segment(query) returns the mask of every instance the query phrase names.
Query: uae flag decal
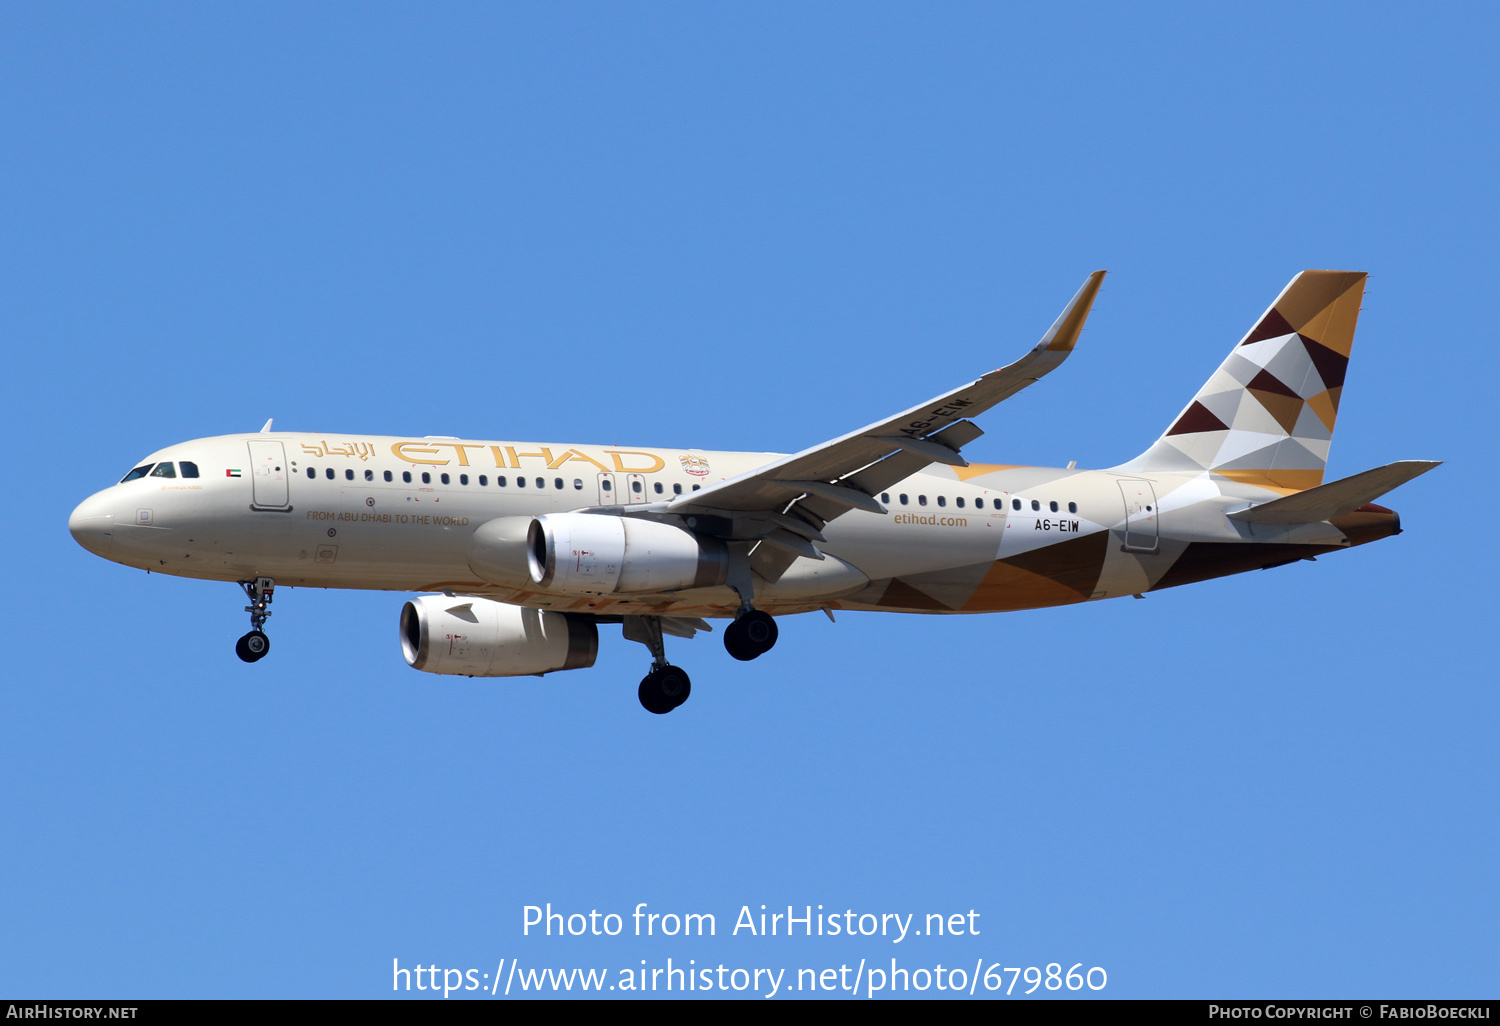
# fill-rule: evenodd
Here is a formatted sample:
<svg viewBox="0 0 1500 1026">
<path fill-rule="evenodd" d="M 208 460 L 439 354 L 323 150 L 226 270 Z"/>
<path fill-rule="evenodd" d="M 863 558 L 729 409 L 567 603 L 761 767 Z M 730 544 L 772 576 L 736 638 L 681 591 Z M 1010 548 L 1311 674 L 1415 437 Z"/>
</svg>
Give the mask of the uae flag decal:
<svg viewBox="0 0 1500 1026">
<path fill-rule="evenodd" d="M 226 477 L 233 478 L 239 478 L 243 475 L 240 469 L 226 469 Z"/>
</svg>

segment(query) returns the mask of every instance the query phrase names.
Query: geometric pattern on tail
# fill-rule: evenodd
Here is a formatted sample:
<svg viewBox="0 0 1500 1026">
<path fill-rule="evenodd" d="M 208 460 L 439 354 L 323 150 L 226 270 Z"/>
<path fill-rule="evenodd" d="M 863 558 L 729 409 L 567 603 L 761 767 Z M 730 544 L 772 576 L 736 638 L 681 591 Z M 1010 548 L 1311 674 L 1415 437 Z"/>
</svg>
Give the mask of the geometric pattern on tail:
<svg viewBox="0 0 1500 1026">
<path fill-rule="evenodd" d="M 1322 483 L 1366 278 L 1363 272 L 1310 270 L 1297 274 L 1158 441 L 1141 456 L 1117 469 L 1136 471 L 1169 470 L 1206 470 L 1239 481 L 1279 491 L 1299 491 Z"/>
</svg>

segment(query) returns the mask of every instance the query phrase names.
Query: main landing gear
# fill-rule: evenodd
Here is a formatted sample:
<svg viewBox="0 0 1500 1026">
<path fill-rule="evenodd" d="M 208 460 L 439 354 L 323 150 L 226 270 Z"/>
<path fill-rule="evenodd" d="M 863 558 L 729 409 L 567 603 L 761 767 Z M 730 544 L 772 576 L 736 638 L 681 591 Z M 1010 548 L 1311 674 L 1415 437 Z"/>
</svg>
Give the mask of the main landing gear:
<svg viewBox="0 0 1500 1026">
<path fill-rule="evenodd" d="M 779 631 L 773 617 L 760 610 L 750 609 L 741 613 L 725 631 L 724 640 L 725 648 L 733 658 L 743 661 L 753 660 L 771 649 L 778 639 Z"/>
<path fill-rule="evenodd" d="M 245 592 L 251 604 L 244 608 L 250 615 L 252 630 L 238 640 L 235 647 L 236 653 L 241 660 L 248 663 L 256 662 L 268 654 L 270 647 L 269 639 L 262 629 L 267 619 L 272 615 L 269 608 L 274 592 L 274 579 L 262 577 L 249 581 L 238 582 Z"/>
<path fill-rule="evenodd" d="M 639 642 L 647 646 L 653 657 L 652 669 L 640 683 L 637 695 L 643 707 L 651 713 L 660 715 L 670 712 L 685 702 L 691 694 L 691 683 L 688 674 L 680 668 L 670 665 L 665 657 L 661 618 L 656 616 L 626 616 L 623 621 L 622 632 L 626 639 Z"/>
<path fill-rule="evenodd" d="M 691 680 L 684 670 L 667 662 L 664 649 L 664 623 L 662 617 L 626 615 L 622 624 L 624 638 L 647 646 L 653 656 L 652 669 L 639 684 L 638 697 L 643 707 L 652 714 L 665 714 L 683 704 L 691 694 Z M 748 662 L 774 647 L 779 632 L 774 620 L 768 613 L 750 608 L 743 610 L 726 632 L 725 639 L 726 650 L 736 659 Z M 668 617 L 665 632 L 682 637 L 691 637 L 695 630 L 711 630 L 703 621 L 687 621 Z"/>
<path fill-rule="evenodd" d="M 686 672 L 675 666 L 666 665 L 653 668 L 640 683 L 637 696 L 645 709 L 654 714 L 665 714 L 683 704 L 691 694 L 691 682 Z"/>
</svg>

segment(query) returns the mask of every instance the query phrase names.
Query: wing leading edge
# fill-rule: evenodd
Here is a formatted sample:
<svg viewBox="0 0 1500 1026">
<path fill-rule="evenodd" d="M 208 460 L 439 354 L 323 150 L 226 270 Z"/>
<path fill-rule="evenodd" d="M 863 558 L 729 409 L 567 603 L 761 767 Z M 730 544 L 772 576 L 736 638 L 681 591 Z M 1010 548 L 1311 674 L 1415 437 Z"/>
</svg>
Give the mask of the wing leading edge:
<svg viewBox="0 0 1500 1026">
<path fill-rule="evenodd" d="M 1106 272 L 1093 272 L 1034 348 L 1019 360 L 901 413 L 674 500 L 665 509 L 673 514 L 700 513 L 761 522 L 751 566 L 764 578 L 775 581 L 798 556 L 824 558 L 812 542 L 824 540 L 819 530 L 829 521 L 852 509 L 886 513 L 874 495 L 934 463 L 967 467 L 958 450 L 984 432 L 969 419 L 1001 403 L 1061 365 L 1078 340 Z"/>
</svg>

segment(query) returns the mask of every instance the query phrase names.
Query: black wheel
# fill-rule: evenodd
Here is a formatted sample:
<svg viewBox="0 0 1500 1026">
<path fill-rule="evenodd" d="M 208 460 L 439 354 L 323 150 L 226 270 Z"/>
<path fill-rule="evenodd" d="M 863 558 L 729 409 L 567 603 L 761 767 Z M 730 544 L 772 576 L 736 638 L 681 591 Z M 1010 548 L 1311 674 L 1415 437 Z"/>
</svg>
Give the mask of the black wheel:
<svg viewBox="0 0 1500 1026">
<path fill-rule="evenodd" d="M 770 650 L 775 644 L 780 633 L 773 617 L 761 610 L 751 610 L 738 618 L 725 631 L 724 640 L 726 649 L 731 656 L 742 661 L 752 660 Z"/>
<path fill-rule="evenodd" d="M 669 666 L 656 671 L 657 685 L 662 694 L 671 700 L 673 709 L 680 706 L 690 697 L 691 689 L 690 677 L 678 667 Z"/>
<path fill-rule="evenodd" d="M 257 661 L 265 656 L 269 652 L 270 644 L 268 636 L 259 630 L 253 630 L 238 640 L 236 644 L 236 653 L 240 659 L 248 663 Z"/>
<path fill-rule="evenodd" d="M 654 671 L 641 680 L 638 690 L 638 697 L 641 704 L 648 712 L 659 715 L 672 711 L 675 707 L 671 700 L 662 694 L 656 683 L 656 674 Z"/>
<path fill-rule="evenodd" d="M 745 661 L 754 659 L 759 653 L 753 650 L 749 643 L 744 637 L 739 622 L 731 623 L 725 630 L 724 637 L 724 646 L 727 652 L 735 659 Z"/>
<path fill-rule="evenodd" d="M 651 672 L 641 681 L 638 691 L 638 697 L 643 707 L 651 713 L 660 715 L 671 711 L 686 701 L 690 694 L 691 686 L 689 676 L 678 668 L 669 666 Z"/>
</svg>

